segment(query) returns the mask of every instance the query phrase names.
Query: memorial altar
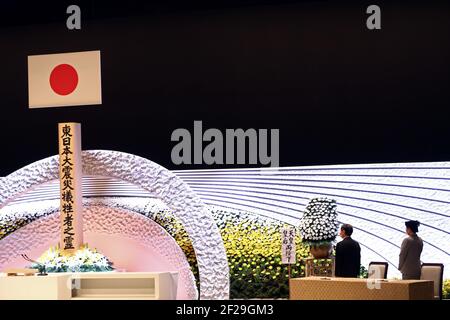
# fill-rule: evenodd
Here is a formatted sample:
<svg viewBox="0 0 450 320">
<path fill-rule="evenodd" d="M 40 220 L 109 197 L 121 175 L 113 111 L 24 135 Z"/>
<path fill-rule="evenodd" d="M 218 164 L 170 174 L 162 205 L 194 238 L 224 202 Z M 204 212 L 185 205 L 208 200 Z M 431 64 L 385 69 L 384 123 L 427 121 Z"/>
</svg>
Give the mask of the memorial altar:
<svg viewBox="0 0 450 320">
<path fill-rule="evenodd" d="M 90 213 L 83 208 L 81 130 L 81 125 L 77 123 L 59 123 L 58 128 L 59 150 L 59 181 L 60 189 L 59 224 L 58 229 L 59 242 L 45 251 L 35 260 L 31 259 L 25 254 L 21 254 L 24 263 L 30 263 L 24 268 L 5 268 L 0 275 L 0 300 L 60 300 L 111 299 L 156 300 L 168 300 L 177 299 L 179 272 L 171 270 L 161 271 L 162 265 L 157 267 L 158 271 L 119 272 L 124 268 L 114 269 L 114 262 L 95 248 L 91 248 L 84 242 L 83 213 Z M 101 251 L 117 252 L 117 240 L 111 242 L 103 241 Z M 128 248 L 129 255 L 139 248 L 133 248 L 135 244 L 124 241 L 123 245 Z M 89 239 L 95 239 L 95 235 L 90 235 Z M 158 236 L 160 241 L 167 237 Z M 109 219 L 114 219 L 114 215 L 110 215 Z"/>
</svg>

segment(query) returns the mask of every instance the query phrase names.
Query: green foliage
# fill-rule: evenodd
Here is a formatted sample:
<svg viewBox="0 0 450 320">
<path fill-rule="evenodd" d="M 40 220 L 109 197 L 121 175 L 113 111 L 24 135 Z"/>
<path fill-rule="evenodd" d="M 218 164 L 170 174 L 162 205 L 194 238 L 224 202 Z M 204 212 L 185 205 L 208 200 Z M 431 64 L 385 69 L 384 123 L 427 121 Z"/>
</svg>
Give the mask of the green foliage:
<svg viewBox="0 0 450 320">
<path fill-rule="evenodd" d="M 368 269 L 367 269 L 362 265 L 360 265 L 360 271 L 359 278 L 368 278 Z"/>
<path fill-rule="evenodd" d="M 327 246 L 335 240 L 322 240 L 312 241 L 304 240 L 302 241 L 304 245 L 306 245 L 310 247 L 312 247 L 317 246 L 315 247 L 322 246 Z"/>
<path fill-rule="evenodd" d="M 221 232 L 229 263 L 230 271 L 230 297 L 242 299 L 255 298 L 287 298 L 289 294 L 289 272 L 288 265 L 281 264 L 281 231 L 284 224 L 276 220 L 259 218 L 253 215 L 242 212 L 236 214 L 221 210 L 214 210 L 213 215 Z M 304 265 L 299 259 L 309 257 L 309 248 L 301 243 L 301 239 L 297 234 L 295 238 L 297 263 L 291 265 L 291 277 L 299 277 L 304 276 Z"/>
<path fill-rule="evenodd" d="M 443 299 L 450 299 L 450 279 L 446 279 L 443 284 L 443 290 L 442 295 Z"/>
</svg>

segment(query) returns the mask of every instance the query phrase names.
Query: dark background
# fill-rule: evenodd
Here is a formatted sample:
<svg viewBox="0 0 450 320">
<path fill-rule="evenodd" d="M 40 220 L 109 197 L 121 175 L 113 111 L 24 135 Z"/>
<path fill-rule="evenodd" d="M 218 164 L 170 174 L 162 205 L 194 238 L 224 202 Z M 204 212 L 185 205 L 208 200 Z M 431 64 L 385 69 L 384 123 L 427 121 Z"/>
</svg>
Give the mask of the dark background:
<svg viewBox="0 0 450 320">
<path fill-rule="evenodd" d="M 62 2 L 50 5 L 43 2 L 2 1 L 0 8 L 0 69 L 1 147 L 0 176 L 4 176 L 32 162 L 57 153 L 57 122 L 78 121 L 82 123 L 84 149 L 111 149 L 140 155 L 171 169 L 205 168 L 209 166 L 176 166 L 171 163 L 170 152 L 175 143 L 170 141 L 172 130 L 185 127 L 193 133 L 193 120 L 203 120 L 203 128 L 280 128 L 280 166 L 329 164 L 450 160 L 450 110 L 450 5 L 444 2 L 430 1 L 376 1 L 382 11 L 382 30 L 370 31 L 366 27 L 368 1 L 185 1 L 181 3 L 174 1 L 128 1 L 124 3 L 101 1 Z M 103 105 L 28 110 L 27 55 L 80 51 L 101 49 Z M 74 3 L 80 5 L 82 12 L 82 30 L 69 32 L 66 27 L 66 6 Z"/>
</svg>

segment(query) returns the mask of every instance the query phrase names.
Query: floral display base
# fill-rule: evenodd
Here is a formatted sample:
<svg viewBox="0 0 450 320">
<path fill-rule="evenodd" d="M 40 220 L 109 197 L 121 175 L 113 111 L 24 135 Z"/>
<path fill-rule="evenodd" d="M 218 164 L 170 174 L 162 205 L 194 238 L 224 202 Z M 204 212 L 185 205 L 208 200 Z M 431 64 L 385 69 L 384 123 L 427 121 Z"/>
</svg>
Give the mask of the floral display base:
<svg viewBox="0 0 450 320">
<path fill-rule="evenodd" d="M 316 259 L 320 259 L 329 258 L 331 254 L 331 252 L 332 246 L 330 242 L 329 244 L 315 245 L 311 245 L 310 248 L 310 252 L 312 256 Z"/>
</svg>

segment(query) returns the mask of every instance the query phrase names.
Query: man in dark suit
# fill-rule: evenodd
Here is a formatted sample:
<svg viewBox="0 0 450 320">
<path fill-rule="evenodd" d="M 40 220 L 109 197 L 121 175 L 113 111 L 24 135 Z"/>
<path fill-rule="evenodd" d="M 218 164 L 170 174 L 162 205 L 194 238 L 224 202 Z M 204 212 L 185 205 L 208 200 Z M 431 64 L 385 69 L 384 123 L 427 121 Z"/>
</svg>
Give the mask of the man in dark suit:
<svg viewBox="0 0 450 320">
<path fill-rule="evenodd" d="M 358 277 L 360 273 L 360 247 L 359 243 L 351 238 L 353 231 L 353 227 L 348 224 L 342 224 L 339 235 L 344 239 L 336 245 L 335 272 L 335 277 Z"/>
</svg>

